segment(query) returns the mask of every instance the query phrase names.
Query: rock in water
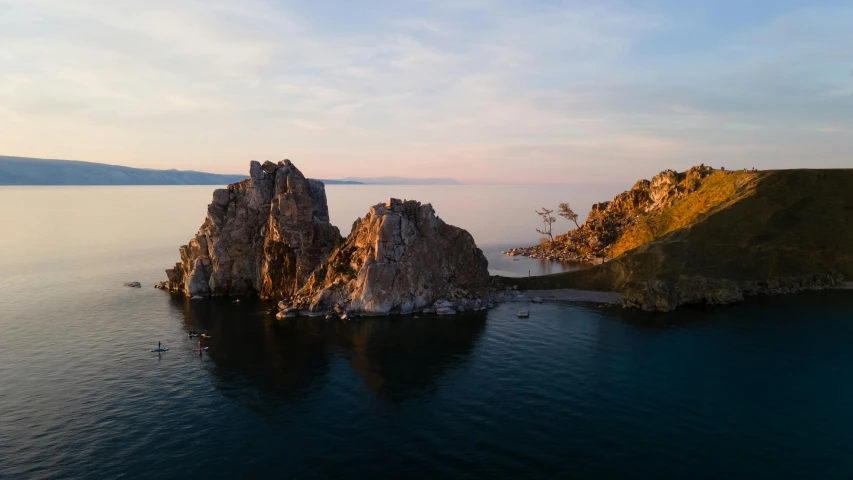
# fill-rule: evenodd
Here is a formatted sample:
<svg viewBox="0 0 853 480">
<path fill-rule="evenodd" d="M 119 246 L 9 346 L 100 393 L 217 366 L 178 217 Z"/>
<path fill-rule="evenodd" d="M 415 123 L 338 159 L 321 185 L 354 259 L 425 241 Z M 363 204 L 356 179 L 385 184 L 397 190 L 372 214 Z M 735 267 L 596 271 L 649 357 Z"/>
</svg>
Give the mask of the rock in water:
<svg viewBox="0 0 853 480">
<path fill-rule="evenodd" d="M 338 229 L 330 224 L 323 182 L 306 178 L 288 159 L 278 163 L 266 162 L 262 165 L 254 160 L 250 164 L 250 179 L 214 191 L 205 221 L 196 236 L 180 249 L 181 261 L 167 271 L 169 289 L 191 296 L 198 296 L 258 293 L 263 299 L 288 297 L 300 289 L 314 272 L 343 240 Z"/>
<path fill-rule="evenodd" d="M 328 265 L 318 270 L 294 299 L 294 304 L 311 313 L 323 313 L 337 306 L 352 314 L 367 315 L 405 314 L 423 310 L 439 300 L 450 300 L 459 305 L 489 296 L 488 262 L 467 231 L 447 224 L 436 216 L 431 205 L 418 202 L 389 199 L 386 203 L 373 206 L 365 217 L 356 221 L 348 238 L 330 257 Z"/>
</svg>

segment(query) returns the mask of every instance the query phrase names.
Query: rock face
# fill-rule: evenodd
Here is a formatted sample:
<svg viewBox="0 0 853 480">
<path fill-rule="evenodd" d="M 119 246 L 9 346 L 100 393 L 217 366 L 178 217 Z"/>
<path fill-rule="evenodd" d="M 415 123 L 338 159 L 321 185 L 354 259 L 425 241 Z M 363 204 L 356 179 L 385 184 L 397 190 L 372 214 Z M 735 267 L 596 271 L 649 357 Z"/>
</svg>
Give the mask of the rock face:
<svg viewBox="0 0 853 480">
<path fill-rule="evenodd" d="M 624 228 L 639 220 L 643 214 L 664 208 L 683 196 L 697 190 L 701 185 L 704 178 L 714 172 L 710 167 L 696 166 L 685 172 L 678 172 L 671 170 L 663 171 L 649 180 L 638 180 L 632 188 L 616 196 L 613 200 L 594 204 L 585 222 L 579 227 L 563 235 L 557 236 L 552 244 L 509 250 L 503 253 L 511 255 L 523 255 L 535 258 L 544 258 L 561 261 L 592 262 L 608 256 L 607 250 L 618 238 Z"/>
<path fill-rule="evenodd" d="M 622 293 L 621 302 L 623 306 L 643 309 L 647 311 L 658 311 L 665 312 L 675 310 L 678 306 L 695 304 L 720 305 L 743 302 L 745 296 L 770 295 L 793 293 L 804 290 L 818 290 L 837 287 L 843 283 L 844 275 L 840 273 L 832 273 L 824 275 L 806 275 L 798 277 L 780 277 L 761 282 L 753 281 L 736 282 L 724 279 L 711 279 L 700 277 L 686 277 L 677 281 L 659 280 L 627 283 Z"/>
<path fill-rule="evenodd" d="M 488 262 L 467 231 L 447 224 L 436 216 L 431 205 L 417 202 L 389 199 L 386 203 L 373 206 L 365 217 L 356 221 L 346 241 L 334 252 L 325 268 L 318 269 L 306 285 L 291 301 L 292 306 L 283 306 L 282 311 L 295 308 L 310 314 L 322 314 L 331 310 L 359 315 L 377 315 L 402 314 L 434 309 L 434 304 L 442 304 L 442 314 L 450 314 L 451 304 L 458 310 L 485 308 L 484 300 L 489 294 Z"/>
<path fill-rule="evenodd" d="M 205 221 L 196 236 L 180 249 L 181 261 L 167 271 L 168 281 L 159 287 L 192 296 L 258 294 L 263 298 L 278 298 L 291 295 L 301 288 L 313 273 L 343 240 L 338 229 L 330 224 L 323 182 L 306 178 L 288 159 L 278 163 L 266 162 L 262 165 L 254 160 L 250 165 L 250 179 L 214 191 Z"/>
</svg>

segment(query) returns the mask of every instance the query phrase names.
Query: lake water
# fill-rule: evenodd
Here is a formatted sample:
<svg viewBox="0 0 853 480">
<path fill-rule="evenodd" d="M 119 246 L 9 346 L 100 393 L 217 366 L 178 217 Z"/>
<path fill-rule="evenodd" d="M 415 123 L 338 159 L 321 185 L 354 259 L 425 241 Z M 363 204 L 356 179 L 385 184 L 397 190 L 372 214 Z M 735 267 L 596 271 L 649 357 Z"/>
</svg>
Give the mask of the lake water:
<svg viewBox="0 0 853 480">
<path fill-rule="evenodd" d="M 263 312 L 269 305 L 249 299 L 237 304 L 223 298 L 190 302 L 150 287 L 177 258 L 177 246 L 189 239 L 201 224 L 212 187 L 0 187 L 0 419 L 0 478 L 270 478 L 853 478 L 853 292 L 829 292 L 751 300 L 741 305 L 657 315 L 571 303 L 530 305 L 530 319 L 516 319 L 517 305 L 504 305 L 488 312 L 451 319 L 402 317 L 345 323 L 300 319 L 280 323 Z M 617 187 L 448 187 L 329 186 L 331 219 L 346 234 L 352 221 L 389 195 L 432 202 L 441 218 L 470 230 L 489 257 L 493 270 L 520 275 L 559 270 L 561 266 L 509 259 L 496 253 L 507 246 L 536 242 L 534 208 L 569 200 L 585 211 L 592 202 L 613 196 Z M 210 350 L 199 356 L 187 330 L 208 330 Z M 164 354 L 150 353 L 159 340 L 171 349 Z M 121 286 L 132 279 L 144 283 L 141 290 Z"/>
</svg>

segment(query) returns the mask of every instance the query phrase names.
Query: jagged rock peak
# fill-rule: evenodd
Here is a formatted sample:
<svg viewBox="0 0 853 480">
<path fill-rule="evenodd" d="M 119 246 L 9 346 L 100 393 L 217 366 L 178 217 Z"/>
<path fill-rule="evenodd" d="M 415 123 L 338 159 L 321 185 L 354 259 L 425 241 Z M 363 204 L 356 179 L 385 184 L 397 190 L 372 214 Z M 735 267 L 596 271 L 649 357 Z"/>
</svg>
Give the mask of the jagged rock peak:
<svg viewBox="0 0 853 480">
<path fill-rule="evenodd" d="M 486 298 L 489 292 L 488 262 L 467 231 L 447 224 L 436 215 L 432 206 L 412 200 L 401 200 L 392 198 L 371 208 L 366 216 L 356 221 L 348 238 L 332 255 L 326 268 L 317 271 L 307 284 L 291 301 L 291 307 L 312 314 L 321 314 L 331 310 L 345 311 L 349 314 L 374 315 L 403 314 L 428 309 L 439 301 L 464 303 Z"/>
<path fill-rule="evenodd" d="M 195 237 L 180 249 L 182 261 L 167 271 L 168 280 L 161 287 L 192 296 L 225 295 L 257 293 L 263 298 L 279 298 L 291 295 L 304 285 L 313 272 L 324 263 L 329 254 L 343 241 L 337 228 L 330 224 L 323 182 L 306 178 L 288 159 L 279 163 L 250 161 L 250 179 L 213 191 L 213 200 L 208 207 L 207 217 Z"/>
</svg>

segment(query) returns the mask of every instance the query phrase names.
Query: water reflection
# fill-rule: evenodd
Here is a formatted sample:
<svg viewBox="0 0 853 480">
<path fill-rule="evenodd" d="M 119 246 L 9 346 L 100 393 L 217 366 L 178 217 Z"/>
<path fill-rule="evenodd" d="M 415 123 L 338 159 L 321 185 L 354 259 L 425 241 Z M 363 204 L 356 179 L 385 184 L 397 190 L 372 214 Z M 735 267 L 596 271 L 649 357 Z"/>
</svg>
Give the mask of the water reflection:
<svg viewBox="0 0 853 480">
<path fill-rule="evenodd" d="M 317 325 L 306 325 L 302 328 L 278 323 L 262 310 L 270 306 L 253 299 L 243 299 L 240 304 L 224 298 L 193 300 L 173 296 L 172 303 L 183 312 L 185 331 L 207 331 L 212 338 L 200 341 L 210 348 L 201 356 L 214 378 L 216 389 L 254 409 L 265 410 L 279 402 L 296 403 L 306 394 L 316 388 L 329 368 L 328 345 L 317 332 Z M 194 337 L 191 341 L 194 345 L 199 339 Z"/>
<path fill-rule="evenodd" d="M 486 314 L 482 313 L 450 319 L 432 317 L 426 318 L 416 318 L 409 316 L 397 319 L 376 319 L 350 324 L 337 324 L 337 344 L 347 350 L 351 366 L 368 388 L 379 395 L 395 401 L 432 391 L 442 376 L 468 359 L 478 338 L 486 327 Z"/>
<path fill-rule="evenodd" d="M 282 403 L 292 404 L 322 388 L 336 359 L 342 359 L 372 393 L 384 399 L 396 402 L 433 391 L 441 377 L 467 360 L 486 325 L 486 313 L 462 316 L 457 319 L 404 317 L 380 318 L 344 323 L 305 318 L 279 321 L 265 311 L 271 306 L 255 299 L 243 299 L 239 304 L 224 298 L 193 300 L 172 296 L 172 307 L 183 314 L 185 331 L 207 331 L 212 337 L 201 342 L 211 348 L 201 356 L 214 378 L 215 386 L 226 395 L 254 409 L 269 409 Z M 198 339 L 189 340 L 194 344 Z"/>
</svg>

